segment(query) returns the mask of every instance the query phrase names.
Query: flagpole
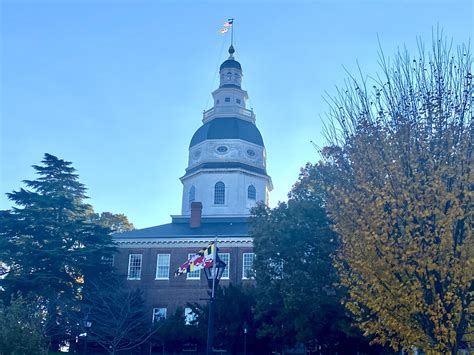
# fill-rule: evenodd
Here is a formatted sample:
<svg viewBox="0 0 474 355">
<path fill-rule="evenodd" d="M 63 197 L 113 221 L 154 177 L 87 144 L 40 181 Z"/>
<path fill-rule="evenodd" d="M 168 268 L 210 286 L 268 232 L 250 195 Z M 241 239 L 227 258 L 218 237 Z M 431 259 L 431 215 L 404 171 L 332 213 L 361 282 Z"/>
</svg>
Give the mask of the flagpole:
<svg viewBox="0 0 474 355">
<path fill-rule="evenodd" d="M 213 312 L 214 314 L 213 306 L 215 298 L 215 284 L 217 276 L 216 274 L 217 258 L 217 234 L 214 240 L 214 254 L 213 259 L 212 274 L 213 278 L 212 283 L 211 298 L 210 296 L 208 311 L 208 325 L 207 344 L 206 355 L 212 355 L 213 351 L 213 336 L 214 338 L 213 331 Z"/>
<path fill-rule="evenodd" d="M 217 257 L 217 237 L 216 235 L 214 242 L 214 249 L 213 264 L 213 268 L 212 272 L 213 278 L 212 289 L 212 293 L 211 298 L 214 299 L 215 293 L 215 282 L 217 277 L 216 273 Z"/>
<path fill-rule="evenodd" d="M 232 20 L 231 33 L 231 46 L 233 46 L 233 42 L 234 28 L 234 18 L 230 19 Z"/>
</svg>

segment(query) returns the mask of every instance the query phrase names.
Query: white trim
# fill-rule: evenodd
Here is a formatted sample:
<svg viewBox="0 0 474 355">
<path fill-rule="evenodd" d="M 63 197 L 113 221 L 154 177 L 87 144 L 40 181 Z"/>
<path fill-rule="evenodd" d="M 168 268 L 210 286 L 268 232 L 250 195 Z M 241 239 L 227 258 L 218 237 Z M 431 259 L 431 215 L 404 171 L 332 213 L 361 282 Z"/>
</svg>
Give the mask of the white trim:
<svg viewBox="0 0 474 355">
<path fill-rule="evenodd" d="M 129 260 L 128 267 L 127 280 L 141 280 L 141 274 L 143 262 L 143 254 L 134 253 L 130 253 L 132 254 L 129 254 Z M 131 265 L 132 256 L 139 256 L 140 263 L 139 274 L 138 272 L 138 277 L 130 277 Z"/>
<path fill-rule="evenodd" d="M 170 268 L 170 254 L 168 254 L 158 253 L 157 256 L 156 261 L 155 280 L 169 280 Z M 167 266 L 168 270 L 167 275 L 166 277 L 159 277 L 157 276 L 158 272 L 158 265 L 159 267 L 158 261 L 160 256 L 164 256 L 163 255 L 168 257 L 168 261 Z"/>
<path fill-rule="evenodd" d="M 188 237 L 168 238 L 153 237 L 151 238 L 133 238 L 118 240 L 113 240 L 117 243 L 119 248 L 138 248 L 152 246 L 165 246 L 171 248 L 177 248 L 200 247 L 215 240 L 215 235 L 210 235 L 208 236 L 204 236 L 192 239 Z M 253 247 L 253 239 L 249 237 L 231 237 L 218 240 L 219 245 L 231 247 Z"/>
<path fill-rule="evenodd" d="M 219 256 L 225 255 L 229 255 L 228 256 L 227 260 L 226 265 L 227 263 L 225 271 L 227 271 L 228 275 L 227 277 L 222 276 L 221 279 L 224 280 L 229 280 L 230 278 L 230 253 L 219 253 Z"/>
<path fill-rule="evenodd" d="M 255 253 L 251 252 L 252 253 L 243 253 L 242 256 L 242 279 L 245 280 L 253 279 L 253 277 L 246 277 L 245 274 L 245 256 L 248 255 L 252 255 L 252 259 L 256 258 L 255 257 Z M 252 267 L 253 265 L 253 259 L 252 261 Z"/>
</svg>

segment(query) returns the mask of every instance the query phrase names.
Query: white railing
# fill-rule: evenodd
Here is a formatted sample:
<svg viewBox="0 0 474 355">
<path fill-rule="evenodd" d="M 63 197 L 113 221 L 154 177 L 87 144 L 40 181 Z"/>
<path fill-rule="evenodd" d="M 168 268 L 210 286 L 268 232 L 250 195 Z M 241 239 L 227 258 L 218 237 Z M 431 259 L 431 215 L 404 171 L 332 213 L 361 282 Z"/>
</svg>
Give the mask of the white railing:
<svg viewBox="0 0 474 355">
<path fill-rule="evenodd" d="M 214 107 L 208 110 L 203 112 L 203 121 L 204 123 L 209 120 L 212 116 L 219 114 L 222 114 L 226 116 L 228 115 L 235 114 L 243 116 L 247 118 L 251 121 L 255 121 L 255 116 L 254 111 L 243 108 L 232 106 L 224 106 L 222 107 Z"/>
</svg>

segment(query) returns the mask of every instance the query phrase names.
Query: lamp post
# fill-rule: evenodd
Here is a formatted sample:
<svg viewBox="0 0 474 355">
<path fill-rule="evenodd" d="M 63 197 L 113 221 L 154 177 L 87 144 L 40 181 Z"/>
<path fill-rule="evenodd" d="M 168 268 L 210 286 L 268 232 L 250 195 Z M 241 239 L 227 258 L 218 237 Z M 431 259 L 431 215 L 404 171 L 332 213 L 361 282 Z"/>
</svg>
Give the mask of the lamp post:
<svg viewBox="0 0 474 355">
<path fill-rule="evenodd" d="M 89 311 L 84 318 L 83 321 L 83 327 L 84 327 L 86 331 L 84 341 L 84 345 L 83 354 L 87 354 L 87 343 L 88 333 L 92 325 L 92 321 L 89 318 Z"/>
<path fill-rule="evenodd" d="M 246 321 L 245 320 L 243 325 L 244 339 L 244 355 L 247 355 L 247 337 L 248 329 L 248 325 Z"/>
<path fill-rule="evenodd" d="M 226 265 L 219 257 L 217 251 L 217 244 L 215 248 L 216 257 L 214 262 L 212 268 L 204 268 L 204 272 L 211 292 L 211 296 L 209 301 L 208 314 L 208 325 L 207 344 L 206 355 L 212 355 L 213 341 L 213 305 L 215 298 L 215 289 L 216 289 L 224 271 Z"/>
</svg>

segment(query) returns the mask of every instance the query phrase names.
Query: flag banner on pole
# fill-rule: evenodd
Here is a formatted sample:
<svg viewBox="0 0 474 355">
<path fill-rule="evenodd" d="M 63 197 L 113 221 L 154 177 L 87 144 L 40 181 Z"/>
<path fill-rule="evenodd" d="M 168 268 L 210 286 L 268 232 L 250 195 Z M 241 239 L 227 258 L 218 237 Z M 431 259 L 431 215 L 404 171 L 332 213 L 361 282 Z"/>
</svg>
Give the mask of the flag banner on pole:
<svg viewBox="0 0 474 355">
<path fill-rule="evenodd" d="M 229 19 L 223 24 L 224 27 L 219 30 L 219 33 L 224 34 L 228 32 L 230 27 L 234 26 L 233 25 L 233 18 Z"/>
<path fill-rule="evenodd" d="M 197 271 L 206 268 L 211 268 L 215 259 L 216 251 L 216 246 L 214 242 L 211 242 L 208 246 L 198 251 L 195 255 L 190 258 L 177 269 L 174 274 L 175 277 L 185 273 Z"/>
</svg>

